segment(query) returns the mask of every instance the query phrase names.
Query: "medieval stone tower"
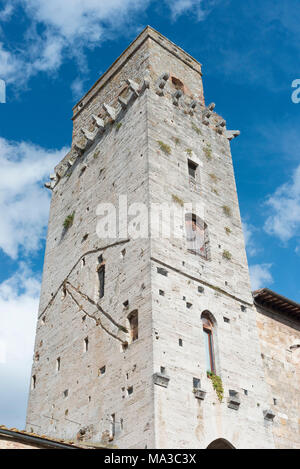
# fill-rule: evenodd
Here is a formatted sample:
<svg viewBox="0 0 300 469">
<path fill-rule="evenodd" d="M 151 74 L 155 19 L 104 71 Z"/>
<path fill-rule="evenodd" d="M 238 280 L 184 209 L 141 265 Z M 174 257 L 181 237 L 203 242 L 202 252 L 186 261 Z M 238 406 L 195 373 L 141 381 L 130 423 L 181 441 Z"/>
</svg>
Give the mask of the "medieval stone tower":
<svg viewBox="0 0 300 469">
<path fill-rule="evenodd" d="M 95 84 L 74 108 L 72 149 L 57 167 L 47 186 L 52 190 L 52 197 L 26 429 L 58 438 L 116 445 L 120 448 L 205 448 L 210 445 L 243 448 L 270 448 L 274 447 L 269 396 L 265 382 L 242 230 L 230 148 L 230 142 L 239 132 L 226 130 L 226 122 L 214 112 L 214 105 L 205 106 L 202 83 L 201 65 L 188 54 L 148 26 Z M 183 209 L 187 203 L 199 208 L 190 210 L 178 224 L 183 236 L 134 236 L 126 230 L 107 238 L 99 236 L 101 221 L 99 204 L 110 204 L 125 218 L 138 211 L 136 204 L 150 205 L 163 203 Z M 154 229 L 150 222 L 149 233 Z"/>
</svg>

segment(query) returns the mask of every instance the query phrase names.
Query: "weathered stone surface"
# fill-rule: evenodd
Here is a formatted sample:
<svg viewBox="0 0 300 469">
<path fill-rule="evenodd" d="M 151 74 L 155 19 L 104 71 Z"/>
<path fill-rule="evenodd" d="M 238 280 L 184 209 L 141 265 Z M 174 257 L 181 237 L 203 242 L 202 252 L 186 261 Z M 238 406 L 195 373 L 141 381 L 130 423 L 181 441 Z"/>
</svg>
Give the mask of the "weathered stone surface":
<svg viewBox="0 0 300 469">
<path fill-rule="evenodd" d="M 228 134 L 218 133 L 215 128 L 222 118 L 214 112 L 214 104 L 205 108 L 200 64 L 150 27 L 143 32 L 74 108 L 73 148 L 57 168 L 61 177 L 53 190 L 38 323 L 32 374 L 36 377 L 36 385 L 30 394 L 27 426 L 51 435 L 74 440 L 83 427 L 90 430 L 79 437 L 95 443 L 111 439 L 120 448 L 205 448 L 216 439 L 225 439 L 238 448 L 274 448 L 273 425 L 266 425 L 262 410 L 271 406 L 269 385 L 266 381 L 251 291 Z M 183 203 L 198 204 L 201 218 L 206 225 L 207 259 L 188 251 L 184 227 L 176 217 L 182 237 L 134 238 L 123 232 L 121 238 L 105 239 L 96 235 L 98 203 L 110 203 L 119 210 L 119 197 L 125 195 L 129 203 L 159 204 L 163 202 L 179 206 Z M 238 414 L 229 408 L 225 398 L 220 402 L 207 376 L 204 337 L 201 316 L 205 310 L 213 314 L 216 373 L 221 376 L 226 397 L 232 388 L 241 395 Z M 88 147 L 80 147 L 81 129 L 91 129 L 94 124 L 103 130 Z M 138 309 L 138 339 L 133 341 L 128 335 L 128 315 Z M 163 368 L 167 369 L 168 387 L 154 385 L 153 375 Z M 206 391 L 205 401 L 200 402 L 193 392 L 193 378 L 198 378 Z M 98 269 L 105 263 L 105 289 L 103 298 L 99 299 Z M 196 182 L 191 186 L 188 170 L 189 157 L 197 164 Z M 157 94 L 157 84 L 167 71 L 162 97 Z M 81 154 L 70 168 L 67 163 L 77 152 Z M 70 215 L 73 220 L 67 230 L 63 225 Z M 79 292 L 83 292 L 94 301 L 93 307 Z M 138 93 L 133 92 L 133 82 L 142 86 Z M 149 225 L 150 234 L 154 234 L 155 226 Z M 174 107 L 174 95 L 181 96 Z M 127 210 L 120 208 L 121 219 Z M 117 123 L 111 123 L 117 115 Z"/>
</svg>

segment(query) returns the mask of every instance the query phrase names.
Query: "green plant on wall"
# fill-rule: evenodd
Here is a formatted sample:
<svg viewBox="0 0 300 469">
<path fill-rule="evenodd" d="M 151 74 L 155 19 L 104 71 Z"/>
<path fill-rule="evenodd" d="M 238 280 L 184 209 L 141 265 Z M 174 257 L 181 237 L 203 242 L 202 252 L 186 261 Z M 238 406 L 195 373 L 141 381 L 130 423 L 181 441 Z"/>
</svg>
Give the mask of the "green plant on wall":
<svg viewBox="0 0 300 469">
<path fill-rule="evenodd" d="M 195 132 L 199 135 L 202 135 L 202 133 L 200 129 L 200 128 L 197 127 L 193 121 L 192 123 L 192 127 Z"/>
<path fill-rule="evenodd" d="M 213 173 L 210 173 L 209 176 L 214 183 L 216 183 L 218 180 L 217 176 Z"/>
<path fill-rule="evenodd" d="M 63 226 L 65 230 L 67 230 L 73 225 L 75 213 L 74 211 L 73 213 L 68 215 L 65 219 L 63 223 Z"/>
<path fill-rule="evenodd" d="M 207 144 L 204 148 L 203 150 L 206 157 L 209 162 L 212 158 L 212 152 L 211 145 L 209 144 Z"/>
<path fill-rule="evenodd" d="M 228 259 L 226 260 L 230 260 L 232 259 L 232 255 L 228 250 L 224 250 L 223 253 L 223 258 Z"/>
<path fill-rule="evenodd" d="M 188 148 L 185 150 L 188 155 L 191 156 L 192 156 L 192 149 Z"/>
<path fill-rule="evenodd" d="M 157 141 L 158 145 L 159 143 L 160 148 L 164 153 L 169 155 L 171 152 L 171 147 L 163 142 L 161 141 Z"/>
<path fill-rule="evenodd" d="M 176 195 L 172 194 L 172 198 L 174 202 L 181 206 L 185 205 L 184 204 L 183 200 L 181 199 Z"/>
<path fill-rule="evenodd" d="M 224 212 L 226 216 L 230 217 L 232 214 L 230 207 L 226 205 L 224 205 L 222 206 L 223 212 Z"/>
<path fill-rule="evenodd" d="M 180 139 L 177 137 L 173 137 L 173 139 L 175 143 L 176 146 L 180 144 Z"/>
<path fill-rule="evenodd" d="M 226 234 L 228 234 L 228 235 L 232 233 L 232 230 L 228 227 L 226 225 L 225 230 Z"/>
<path fill-rule="evenodd" d="M 218 376 L 213 373 L 209 372 L 207 372 L 207 375 L 209 379 L 211 379 L 213 387 L 217 395 L 219 402 L 222 402 L 223 400 L 224 394 L 224 390 L 221 377 Z"/>
<path fill-rule="evenodd" d="M 121 128 L 122 124 L 121 122 L 120 122 L 116 123 L 115 122 L 115 127 L 118 132 L 120 128 Z"/>
</svg>

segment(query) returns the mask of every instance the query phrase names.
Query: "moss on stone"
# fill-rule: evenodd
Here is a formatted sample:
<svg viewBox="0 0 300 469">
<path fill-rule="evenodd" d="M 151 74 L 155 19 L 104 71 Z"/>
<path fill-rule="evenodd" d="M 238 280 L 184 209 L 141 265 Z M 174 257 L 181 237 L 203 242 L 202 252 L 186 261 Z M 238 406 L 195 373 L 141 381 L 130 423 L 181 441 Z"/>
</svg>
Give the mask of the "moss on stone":
<svg viewBox="0 0 300 469">
<path fill-rule="evenodd" d="M 229 206 L 225 205 L 222 206 L 223 211 L 225 214 L 226 215 L 229 217 L 232 215 L 231 208 Z"/>
<path fill-rule="evenodd" d="M 228 250 L 224 250 L 223 253 L 223 258 L 228 259 L 226 260 L 230 260 L 232 259 L 232 255 Z"/>
<path fill-rule="evenodd" d="M 223 400 L 224 394 L 224 390 L 221 377 L 218 376 L 213 373 L 209 372 L 207 372 L 207 375 L 209 379 L 211 379 L 214 390 L 215 390 L 219 401 L 222 402 Z"/>
<path fill-rule="evenodd" d="M 163 142 L 161 141 L 157 141 L 158 145 L 159 143 L 160 148 L 164 153 L 169 155 L 171 152 L 171 147 Z"/>
<path fill-rule="evenodd" d="M 185 205 L 184 204 L 183 200 L 179 198 L 179 197 L 173 194 L 172 193 L 172 197 L 173 201 L 181 206 Z"/>
<path fill-rule="evenodd" d="M 75 213 L 74 211 L 73 213 L 68 215 L 65 219 L 63 223 L 63 226 L 66 231 L 68 229 L 73 225 Z"/>
</svg>

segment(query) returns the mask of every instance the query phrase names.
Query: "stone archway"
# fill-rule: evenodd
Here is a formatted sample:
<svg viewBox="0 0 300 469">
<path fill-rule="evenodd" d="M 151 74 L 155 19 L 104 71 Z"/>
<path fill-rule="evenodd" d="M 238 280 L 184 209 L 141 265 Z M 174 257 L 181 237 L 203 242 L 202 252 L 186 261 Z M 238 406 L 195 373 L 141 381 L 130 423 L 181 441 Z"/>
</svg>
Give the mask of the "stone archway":
<svg viewBox="0 0 300 469">
<path fill-rule="evenodd" d="M 231 443 L 224 439 L 219 439 L 215 440 L 208 445 L 207 449 L 235 449 L 235 448 Z"/>
</svg>

